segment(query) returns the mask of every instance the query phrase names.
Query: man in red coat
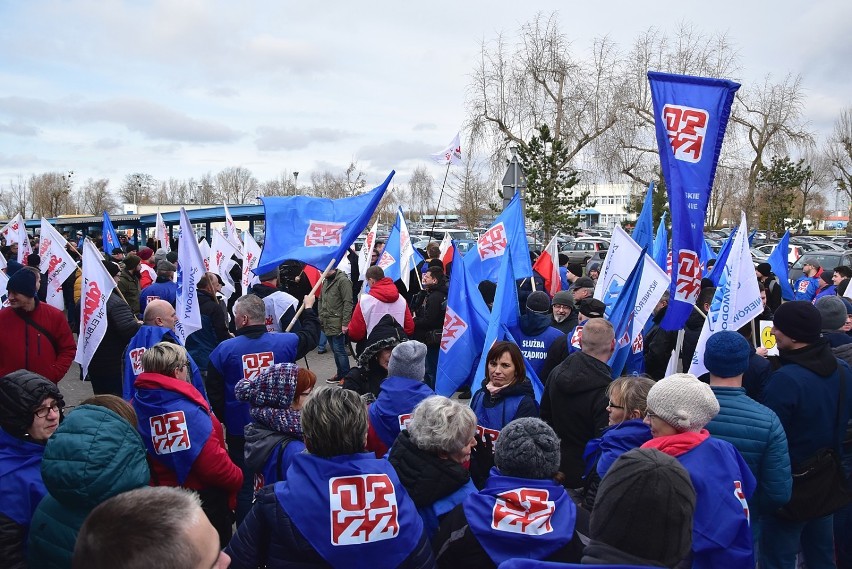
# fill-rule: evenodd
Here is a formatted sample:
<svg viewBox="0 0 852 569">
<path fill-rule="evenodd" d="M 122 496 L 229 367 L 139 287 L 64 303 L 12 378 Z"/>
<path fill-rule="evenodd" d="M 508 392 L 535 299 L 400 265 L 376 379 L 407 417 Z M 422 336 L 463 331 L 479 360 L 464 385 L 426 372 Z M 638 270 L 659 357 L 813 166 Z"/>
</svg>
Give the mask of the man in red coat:
<svg viewBox="0 0 852 569">
<path fill-rule="evenodd" d="M 76 355 L 76 345 L 66 318 L 63 312 L 45 303 L 40 302 L 37 297 L 38 277 L 35 272 L 25 269 L 20 269 L 11 276 L 7 286 L 9 307 L 0 310 L 0 329 L 3 335 L 3 340 L 0 344 L 0 377 L 16 370 L 24 369 L 40 374 L 54 383 L 58 383 L 68 370 Z"/>
<path fill-rule="evenodd" d="M 365 274 L 366 279 L 370 287 L 369 293 L 361 297 L 353 313 L 347 333 L 352 341 L 359 342 L 368 337 L 373 328 L 385 314 L 391 314 L 396 321 L 402 326 L 406 334 L 411 337 L 415 328 L 412 316 L 405 300 L 400 294 L 393 281 L 385 276 L 382 268 L 374 265 L 368 268 Z"/>
</svg>

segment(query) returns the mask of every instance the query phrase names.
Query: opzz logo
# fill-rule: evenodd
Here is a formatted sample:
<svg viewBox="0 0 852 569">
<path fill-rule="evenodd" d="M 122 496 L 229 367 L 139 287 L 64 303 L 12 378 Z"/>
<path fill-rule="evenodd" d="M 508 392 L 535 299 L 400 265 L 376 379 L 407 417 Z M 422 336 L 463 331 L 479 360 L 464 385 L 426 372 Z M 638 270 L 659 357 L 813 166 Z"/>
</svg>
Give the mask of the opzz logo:
<svg viewBox="0 0 852 569">
<path fill-rule="evenodd" d="M 636 354 L 643 352 L 644 340 L 642 332 L 639 332 L 636 337 L 633 341 L 632 346 L 632 354 Z"/>
<path fill-rule="evenodd" d="M 304 245 L 307 247 L 339 246 L 341 242 L 341 235 L 346 223 L 332 222 L 324 222 L 311 220 L 305 235 Z"/>
<path fill-rule="evenodd" d="M 543 535 L 553 531 L 551 519 L 555 511 L 555 502 L 549 499 L 549 494 L 547 490 L 524 488 L 518 488 L 497 495 L 492 514 L 492 528 L 499 531 L 530 535 Z"/>
<path fill-rule="evenodd" d="M 412 415 L 411 413 L 404 414 L 398 415 L 398 419 L 399 423 L 400 431 L 406 431 L 410 423 Z"/>
<path fill-rule="evenodd" d="M 273 352 L 263 352 L 259 353 L 246 354 L 242 356 L 243 374 L 243 378 L 247 380 L 252 380 L 258 378 L 260 374 L 274 364 L 274 356 Z"/>
<path fill-rule="evenodd" d="M 483 261 L 504 255 L 507 244 L 507 239 L 504 224 L 500 222 L 483 234 L 478 241 L 477 248 L 480 258 Z"/>
<path fill-rule="evenodd" d="M 583 326 L 577 326 L 575 329 L 573 334 L 570 339 L 570 344 L 573 348 L 577 349 L 581 349 L 582 334 L 583 332 Z"/>
<path fill-rule="evenodd" d="M 377 264 L 381 268 L 384 270 L 396 262 L 395 258 L 387 251 L 384 251 L 381 256 Z"/>
<path fill-rule="evenodd" d="M 129 351 L 129 356 L 132 366 L 133 374 L 137 376 L 143 372 L 142 357 L 146 350 L 146 347 L 140 347 Z"/>
<path fill-rule="evenodd" d="M 662 115 L 675 159 L 692 163 L 700 162 L 702 155 L 704 142 L 708 125 L 709 115 L 706 110 L 678 105 L 667 104 L 663 107 Z"/>
<path fill-rule="evenodd" d="M 700 292 L 701 274 L 699 258 L 695 251 L 681 249 L 678 253 L 677 276 L 675 294 L 675 299 L 694 304 Z"/>
<path fill-rule="evenodd" d="M 441 350 L 446 353 L 450 350 L 456 341 L 464 334 L 469 325 L 448 306 L 446 309 L 441 341 L 440 346 Z"/>
<path fill-rule="evenodd" d="M 493 445 L 498 439 L 501 431 L 493 429 L 487 428 L 477 424 L 476 429 L 476 433 L 484 443 L 487 437 Z"/>
<path fill-rule="evenodd" d="M 159 455 L 169 454 L 186 450 L 191 449 L 191 443 L 184 413 L 183 411 L 175 411 L 151 417 L 149 421 L 152 444 L 155 453 Z"/>
<path fill-rule="evenodd" d="M 362 475 L 330 478 L 329 483 L 329 492 L 331 515 L 331 540 L 333 545 L 353 545 L 377 542 L 397 537 L 399 530 L 398 510 L 395 490 L 389 477 L 385 474 Z"/>
</svg>

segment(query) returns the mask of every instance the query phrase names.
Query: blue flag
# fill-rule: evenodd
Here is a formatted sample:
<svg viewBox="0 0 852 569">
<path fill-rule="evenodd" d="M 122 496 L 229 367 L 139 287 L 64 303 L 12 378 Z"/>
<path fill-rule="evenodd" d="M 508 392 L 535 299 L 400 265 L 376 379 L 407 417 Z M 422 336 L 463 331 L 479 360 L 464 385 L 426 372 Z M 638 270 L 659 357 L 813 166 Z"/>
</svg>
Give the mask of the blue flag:
<svg viewBox="0 0 852 569">
<path fill-rule="evenodd" d="M 707 274 L 707 278 L 713 281 L 713 286 L 718 287 L 723 272 L 732 248 L 733 242 L 737 232 L 737 228 L 734 228 L 720 250 L 716 257 L 716 262 L 711 271 Z"/>
<path fill-rule="evenodd" d="M 103 217 L 102 237 L 103 243 L 103 250 L 106 255 L 110 255 L 114 249 L 121 247 L 118 236 L 112 224 L 108 213 L 104 210 Z"/>
<path fill-rule="evenodd" d="M 532 267 L 530 259 L 523 214 L 520 199 L 520 194 L 516 192 L 513 198 L 491 227 L 479 238 L 475 249 L 472 249 L 462 258 L 475 285 L 484 280 L 496 281 L 500 266 L 500 261 L 506 250 L 511 250 L 515 263 L 512 268 L 514 281 L 532 276 Z"/>
<path fill-rule="evenodd" d="M 672 224 L 672 276 L 669 305 L 661 325 L 665 330 L 679 330 L 683 327 L 699 294 L 702 275 L 699 263 L 699 256 L 707 207 L 734 95 L 740 85 L 728 80 L 648 72 L 653 105 L 657 140 L 662 170 L 668 193 Z"/>
<path fill-rule="evenodd" d="M 641 247 L 652 250 L 654 241 L 653 219 L 653 200 L 654 184 L 652 181 L 647 189 L 643 207 L 635 226 L 631 235 L 632 239 Z"/>
<path fill-rule="evenodd" d="M 778 280 L 781 287 L 782 298 L 787 301 L 794 301 L 794 293 L 791 286 L 789 278 L 789 266 L 788 262 L 790 233 L 787 230 L 784 235 L 774 249 L 767 260 Z"/>
<path fill-rule="evenodd" d="M 518 344 L 510 330 L 519 326 L 520 310 L 516 282 L 513 277 L 513 258 L 511 250 L 507 250 L 501 261 L 494 302 L 490 316 L 484 341 L 481 348 L 482 355 L 474 378 L 480 380 L 486 378 L 487 364 L 485 357 L 493 344 L 497 341 L 509 341 Z M 544 390 L 543 385 L 527 359 L 524 359 L 526 375 L 532 384 L 536 401 L 540 402 Z"/>
<path fill-rule="evenodd" d="M 612 377 L 616 378 L 620 376 L 631 353 L 634 334 L 634 321 L 638 294 L 644 266 L 646 250 L 643 248 L 642 252 L 624 284 L 608 318 L 614 328 L 616 348 L 608 363 L 612 370 Z"/>
<path fill-rule="evenodd" d="M 699 257 L 701 265 L 703 272 L 707 267 L 709 260 L 715 260 L 717 256 L 709 245 L 705 238 L 703 241 L 701 253 Z"/>
<path fill-rule="evenodd" d="M 461 387 L 471 384 L 481 353 L 489 318 L 489 310 L 478 289 L 478 283 L 471 279 L 464 262 L 460 262 L 461 255 L 453 243 L 453 259 L 450 281 L 440 349 L 435 392 L 440 395 L 450 396 Z"/>
<path fill-rule="evenodd" d="M 376 264 L 383 269 L 385 276 L 394 281 L 401 280 L 408 290 L 410 290 L 409 281 L 411 272 L 424 257 L 413 247 L 401 207 L 397 211 L 397 219 L 390 232 L 381 255 Z"/>
<path fill-rule="evenodd" d="M 667 268 L 668 248 L 668 232 L 666 226 L 666 212 L 664 211 L 658 226 L 653 245 L 653 252 L 652 257 L 657 265 L 664 270 L 668 272 Z"/>
<path fill-rule="evenodd" d="M 306 196 L 261 198 L 265 211 L 265 241 L 258 266 L 254 270 L 256 275 L 275 269 L 286 260 L 293 259 L 302 261 L 324 271 L 331 261 L 339 261 L 367 224 L 383 196 L 395 172 L 391 172 L 383 183 L 366 194 L 336 200 Z"/>
<path fill-rule="evenodd" d="M 753 247 L 753 241 L 756 235 L 757 231 L 757 229 L 753 229 L 749 235 L 748 238 L 748 243 L 749 247 Z"/>
</svg>

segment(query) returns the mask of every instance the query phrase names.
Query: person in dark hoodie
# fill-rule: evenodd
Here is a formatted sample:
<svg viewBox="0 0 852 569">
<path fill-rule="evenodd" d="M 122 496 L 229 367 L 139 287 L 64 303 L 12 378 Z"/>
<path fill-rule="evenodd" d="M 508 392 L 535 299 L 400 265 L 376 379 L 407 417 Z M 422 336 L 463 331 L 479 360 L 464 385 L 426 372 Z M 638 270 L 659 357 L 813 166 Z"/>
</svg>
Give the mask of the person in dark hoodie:
<svg viewBox="0 0 852 569">
<path fill-rule="evenodd" d="M 842 345 L 852 343 L 852 338 L 841 330 L 846 321 L 846 307 L 841 298 L 835 295 L 819 297 L 814 304 L 821 316 L 822 320 L 822 337 L 828 341 L 832 349 Z"/>
<path fill-rule="evenodd" d="M 552 426 L 561 440 L 561 461 L 560 470 L 564 477 L 564 485 L 569 488 L 578 488 L 582 486 L 585 467 L 583 456 L 586 445 L 590 440 L 598 436 L 608 424 L 607 401 L 606 389 L 611 382 L 611 370 L 607 363 L 615 347 L 614 331 L 612 325 L 604 319 L 592 319 L 585 325 L 581 342 L 582 350 L 573 354 L 553 370 L 545 387 L 541 402 L 541 418 Z"/>
<path fill-rule="evenodd" d="M 588 298 L 580 301 L 577 305 L 578 316 L 576 325 L 563 337 L 559 337 L 550 345 L 539 377 L 542 383 L 546 383 L 552 371 L 570 355 L 580 350 L 580 342 L 584 325 L 590 320 L 604 317 L 606 306 L 602 301 L 592 298 Z"/>
<path fill-rule="evenodd" d="M 826 296 L 837 296 L 836 287 L 832 282 L 834 272 L 833 269 L 824 269 L 819 276 L 818 287 L 814 297 L 814 302 Z"/>
<path fill-rule="evenodd" d="M 423 342 L 427 346 L 426 363 L 426 380 L 428 385 L 434 389 L 437 373 L 438 358 L 440 351 L 440 341 L 446 310 L 446 304 L 448 291 L 447 280 L 441 268 L 432 266 L 424 272 L 422 282 L 424 289 L 415 295 L 414 306 L 414 322 L 415 326 L 413 339 Z"/>
<path fill-rule="evenodd" d="M 245 426 L 245 460 L 248 471 L 254 472 L 254 484 L 255 494 L 263 487 L 286 479 L 286 473 L 295 455 L 306 450 L 301 423 L 301 411 L 316 383 L 316 374 L 293 363 L 281 363 L 264 370 L 257 379 L 241 379 L 235 386 L 236 400 L 249 402 L 252 422 Z"/>
<path fill-rule="evenodd" d="M 710 305 L 716 290 L 713 286 L 702 289 L 690 314 L 686 322 L 684 329 L 684 335 L 681 353 L 681 360 L 683 369 L 688 370 L 691 364 L 701 332 L 710 309 Z"/>
<path fill-rule="evenodd" d="M 781 287 L 778 281 L 778 277 L 773 273 L 769 263 L 764 262 L 757 265 L 755 270 L 759 283 L 763 285 L 767 291 L 767 305 L 773 313 L 781 305 L 782 301 Z"/>
<path fill-rule="evenodd" d="M 155 282 L 146 287 L 141 293 L 139 298 L 140 308 L 143 314 L 144 313 L 148 303 L 154 300 L 164 300 L 174 307 L 176 303 L 177 285 L 174 281 L 174 276 L 177 266 L 164 259 L 158 262 L 156 266 L 157 276 Z"/>
<path fill-rule="evenodd" d="M 562 332 L 551 326 L 551 305 L 549 296 L 544 292 L 539 290 L 529 294 L 526 301 L 526 312 L 519 317 L 518 325 L 510 328 L 511 333 L 520 346 L 523 355 L 536 375 L 541 374 L 549 348 L 557 339 L 565 336 Z"/>
<path fill-rule="evenodd" d="M 650 329 L 645 336 L 643 352 L 645 359 L 645 368 L 647 373 L 652 379 L 659 380 L 665 376 L 668 363 L 676 346 L 678 332 L 663 329 L 660 325 L 668 308 L 669 298 L 669 291 L 667 290 L 654 309 Z"/>
<path fill-rule="evenodd" d="M 285 330 L 295 316 L 299 301 L 292 295 L 279 289 L 280 274 L 279 267 L 272 270 L 259 276 L 260 282 L 251 287 L 249 294 L 253 294 L 263 299 L 266 309 L 266 324 L 268 332 L 281 332 Z"/>
<path fill-rule="evenodd" d="M 368 338 L 363 342 L 364 348 L 357 358 L 358 366 L 351 368 L 348 374 L 343 378 L 341 387 L 354 391 L 360 395 L 367 395 L 368 403 L 378 397 L 382 382 L 388 377 L 388 366 L 393 348 L 399 344 L 408 340 L 407 336 L 397 321 L 390 315 L 386 313 L 379 321 L 372 330 Z"/>
<path fill-rule="evenodd" d="M 186 340 L 186 349 L 201 370 L 202 377 L 206 377 L 210 354 L 220 343 L 232 337 L 228 329 L 224 304 L 219 301 L 216 294 L 223 287 L 219 276 L 209 271 L 199 279 L 197 285 L 199 311 L 201 318 L 202 328 L 192 333 Z"/>
</svg>

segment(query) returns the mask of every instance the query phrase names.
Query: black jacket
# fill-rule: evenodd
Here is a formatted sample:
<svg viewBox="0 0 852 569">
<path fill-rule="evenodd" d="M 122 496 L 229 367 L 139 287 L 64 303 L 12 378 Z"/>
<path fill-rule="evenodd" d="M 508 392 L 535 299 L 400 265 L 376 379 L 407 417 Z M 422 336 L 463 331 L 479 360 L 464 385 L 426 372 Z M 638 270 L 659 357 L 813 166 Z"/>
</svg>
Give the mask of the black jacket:
<svg viewBox="0 0 852 569">
<path fill-rule="evenodd" d="M 460 464 L 449 459 L 441 458 L 434 454 L 422 450 L 415 446 L 408 431 L 402 431 L 395 441 L 389 453 L 389 461 L 396 471 L 403 486 L 418 508 L 428 506 L 440 499 L 453 493 L 470 481 L 470 472 Z"/>
<path fill-rule="evenodd" d="M 668 308 L 663 308 L 653 318 L 654 323 L 645 338 L 644 345 L 644 354 L 646 373 L 655 380 L 661 380 L 664 376 L 672 353 L 676 347 L 677 337 L 677 331 L 671 331 L 665 330 L 659 326 Z"/>
<path fill-rule="evenodd" d="M 682 370 L 688 371 L 699 340 L 700 335 L 706 319 L 703 313 L 699 313 L 697 308 L 694 307 L 685 325 L 683 342 L 681 352 Z"/>
<path fill-rule="evenodd" d="M 439 284 L 430 287 L 417 295 L 424 294 L 425 300 L 418 306 L 414 312 L 415 329 L 413 335 L 413 339 L 424 342 L 429 331 L 442 329 L 446 310 L 446 304 L 448 289 L 446 284 Z"/>
<path fill-rule="evenodd" d="M 141 326 L 128 304 L 122 299 L 117 290 L 113 290 L 107 302 L 107 330 L 101 342 L 92 357 L 88 370 L 88 378 L 92 383 L 96 393 L 110 393 L 122 397 L 122 372 L 124 351 Z M 79 314 L 79 306 L 77 312 Z"/>
<path fill-rule="evenodd" d="M 223 305 L 212 295 L 204 290 L 198 290 L 199 310 L 202 324 L 202 328 L 191 334 L 186 341 L 186 348 L 201 370 L 207 370 L 210 354 L 220 342 L 230 338 Z"/>
<path fill-rule="evenodd" d="M 365 346 L 358 356 L 358 366 L 351 368 L 349 373 L 344 377 L 343 388 L 355 391 L 360 395 L 372 394 L 373 398 L 378 397 L 381 384 L 387 376 L 387 370 L 378 365 L 377 356 L 383 349 L 391 348 L 408 339 L 402 327 L 391 315 L 385 314 L 379 321 L 366 339 L 361 343 Z"/>
<path fill-rule="evenodd" d="M 571 355 L 552 372 L 545 389 L 541 404 L 541 418 L 552 427 L 561 440 L 561 462 L 560 469 L 564 474 L 566 487 L 577 488 L 583 485 L 582 477 L 585 467 L 583 453 L 589 440 L 599 436 L 608 423 L 606 390 L 611 381 L 611 370 L 607 364 L 581 351 Z"/>
<path fill-rule="evenodd" d="M 561 323 L 552 318 L 550 325 L 555 328 L 567 334 L 578 324 L 578 312 L 575 308 L 565 320 Z"/>
</svg>

